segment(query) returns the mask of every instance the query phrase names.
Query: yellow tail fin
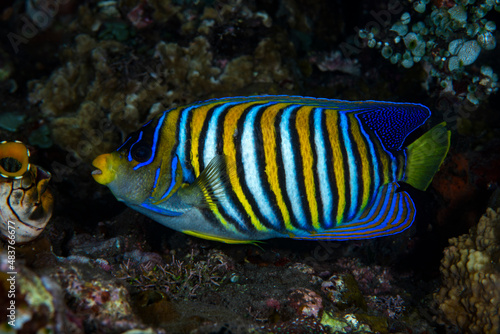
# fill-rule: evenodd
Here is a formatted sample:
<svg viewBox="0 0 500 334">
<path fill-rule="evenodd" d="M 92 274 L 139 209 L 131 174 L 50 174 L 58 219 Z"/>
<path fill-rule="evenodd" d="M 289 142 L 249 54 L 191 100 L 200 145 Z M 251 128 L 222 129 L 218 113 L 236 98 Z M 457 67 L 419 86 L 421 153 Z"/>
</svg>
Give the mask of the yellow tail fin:
<svg viewBox="0 0 500 334">
<path fill-rule="evenodd" d="M 447 154 L 450 146 L 450 142 L 451 132 L 446 129 L 446 123 L 442 122 L 434 127 L 407 147 L 407 157 L 405 173 L 402 181 L 407 183 L 420 190 L 425 191 L 430 184 L 435 174 L 439 169 Z"/>
</svg>

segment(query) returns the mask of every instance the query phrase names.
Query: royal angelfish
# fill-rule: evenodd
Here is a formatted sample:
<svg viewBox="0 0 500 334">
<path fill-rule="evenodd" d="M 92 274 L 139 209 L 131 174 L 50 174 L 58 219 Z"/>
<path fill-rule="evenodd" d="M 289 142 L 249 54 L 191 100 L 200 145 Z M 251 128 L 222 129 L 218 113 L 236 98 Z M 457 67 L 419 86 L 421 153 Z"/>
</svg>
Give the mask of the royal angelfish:
<svg viewBox="0 0 500 334">
<path fill-rule="evenodd" d="M 399 181 L 425 191 L 447 154 L 450 143 L 450 133 L 443 122 L 406 147 L 402 147 L 406 137 L 429 118 L 430 110 L 421 104 L 369 101 L 357 102 L 290 96 L 254 96 L 216 99 L 171 109 L 159 114 L 130 136 L 115 152 L 98 156 L 92 164 L 97 168 L 92 174 L 96 181 L 109 187 L 117 199 L 154 220 L 175 230 L 202 238 L 230 243 L 240 243 L 278 237 L 343 240 L 379 237 L 401 232 L 411 225 L 415 217 L 415 207 L 408 193 L 400 188 Z"/>
</svg>

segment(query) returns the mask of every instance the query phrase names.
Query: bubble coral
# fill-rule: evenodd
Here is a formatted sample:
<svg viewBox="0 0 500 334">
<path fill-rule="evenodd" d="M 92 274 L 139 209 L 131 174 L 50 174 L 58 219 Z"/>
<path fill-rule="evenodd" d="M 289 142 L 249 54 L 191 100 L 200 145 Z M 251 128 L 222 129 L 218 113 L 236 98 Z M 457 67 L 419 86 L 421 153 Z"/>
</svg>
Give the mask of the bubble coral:
<svg viewBox="0 0 500 334">
<path fill-rule="evenodd" d="M 490 0 L 479 3 L 472 1 L 434 1 L 432 5 L 429 0 L 413 1 L 413 9 L 402 14 L 399 20 L 391 25 L 390 20 L 384 24 L 386 29 L 363 29 L 358 32 L 359 37 L 366 40 L 367 47 L 379 49 L 383 57 L 390 60 L 391 64 L 399 64 L 405 68 L 410 68 L 419 62 L 428 74 L 428 78 L 424 85 L 427 89 L 435 87 L 442 92 L 450 91 L 476 105 L 490 95 L 498 90 L 496 74 L 480 85 L 476 84 L 486 77 L 475 68 L 466 67 L 475 63 L 482 50 L 489 51 L 496 48 L 496 40 L 494 34 L 496 27 L 495 23 L 484 18 L 487 13 L 494 10 L 499 11 L 498 1 Z"/>
<path fill-rule="evenodd" d="M 486 213 L 480 220 L 477 226 L 470 229 L 469 233 L 449 240 L 450 246 L 445 249 L 441 265 L 442 285 L 440 289 L 433 297 L 437 301 L 445 323 L 449 323 L 459 328 L 461 332 L 476 333 L 498 333 L 500 329 L 500 261 L 500 208 L 496 212 L 489 208 Z"/>
</svg>

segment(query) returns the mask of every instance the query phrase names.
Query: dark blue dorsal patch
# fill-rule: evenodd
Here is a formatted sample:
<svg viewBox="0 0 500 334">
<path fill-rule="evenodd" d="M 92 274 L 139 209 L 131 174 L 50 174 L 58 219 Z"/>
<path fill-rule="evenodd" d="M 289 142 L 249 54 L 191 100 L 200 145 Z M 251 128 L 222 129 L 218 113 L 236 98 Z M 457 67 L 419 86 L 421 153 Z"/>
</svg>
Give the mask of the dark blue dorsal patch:
<svg viewBox="0 0 500 334">
<path fill-rule="evenodd" d="M 400 150 L 406 137 L 412 132 L 423 124 L 430 116 L 430 110 L 426 107 L 420 104 L 374 103 L 357 115 L 364 125 L 375 132 L 380 139 L 384 147 L 389 150 Z"/>
</svg>

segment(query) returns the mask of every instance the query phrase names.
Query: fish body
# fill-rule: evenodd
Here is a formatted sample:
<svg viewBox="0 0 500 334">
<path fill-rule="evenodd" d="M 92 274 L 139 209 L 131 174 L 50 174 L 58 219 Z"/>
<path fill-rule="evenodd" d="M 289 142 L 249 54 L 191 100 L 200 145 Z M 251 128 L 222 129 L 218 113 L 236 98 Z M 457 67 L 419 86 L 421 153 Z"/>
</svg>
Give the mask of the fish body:
<svg viewBox="0 0 500 334">
<path fill-rule="evenodd" d="M 408 193 L 400 189 L 398 182 L 405 182 L 425 191 L 449 149 L 450 133 L 441 124 L 407 147 L 403 147 L 404 139 L 429 118 L 429 108 L 419 104 L 372 101 L 357 102 L 289 96 L 255 96 L 216 99 L 171 109 L 159 114 L 126 139 L 116 152 L 99 156 L 95 159 L 93 176 L 97 182 L 107 185 L 117 198 L 136 210 L 173 229 L 199 237 L 230 243 L 235 243 L 279 237 L 340 240 L 373 238 L 401 232 L 411 225 L 415 216 L 415 207 Z"/>
<path fill-rule="evenodd" d="M 34 239 L 39 236 L 46 226 L 51 217 L 53 208 L 53 198 L 48 186 L 51 176 L 49 172 L 38 166 L 29 163 L 29 151 L 23 143 L 17 142 L 0 142 L 0 231 L 4 236 L 13 240 L 17 243 L 25 243 Z"/>
</svg>

